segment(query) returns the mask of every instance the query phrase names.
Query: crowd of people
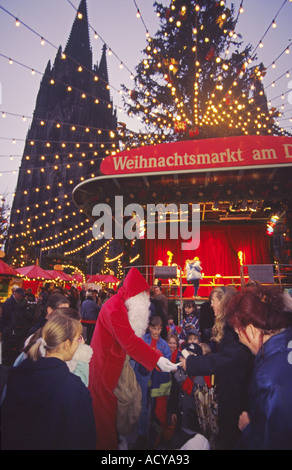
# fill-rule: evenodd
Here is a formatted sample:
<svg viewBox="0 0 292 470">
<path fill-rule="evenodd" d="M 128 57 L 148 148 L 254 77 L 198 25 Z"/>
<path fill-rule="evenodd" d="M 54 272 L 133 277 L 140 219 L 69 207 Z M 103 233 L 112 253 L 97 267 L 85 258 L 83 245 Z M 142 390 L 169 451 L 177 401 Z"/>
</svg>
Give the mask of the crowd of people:
<svg viewBox="0 0 292 470">
<path fill-rule="evenodd" d="M 1 392 L 1 425 L 3 449 L 60 449 L 137 450 L 144 449 L 277 450 L 292 450 L 292 397 L 292 297 L 278 286 L 263 286 L 257 284 L 239 291 L 230 285 L 212 289 L 209 299 L 199 305 L 194 299 L 184 299 L 182 317 L 179 321 L 160 285 L 151 288 L 137 268 L 132 268 L 118 287 L 117 291 L 69 290 L 42 291 L 36 300 L 31 294 L 18 287 L 2 306 L 1 325 L 3 356 L 9 369 L 8 378 Z M 22 312 L 23 319 L 19 327 L 16 312 Z M 18 341 L 11 342 L 15 335 Z"/>
</svg>

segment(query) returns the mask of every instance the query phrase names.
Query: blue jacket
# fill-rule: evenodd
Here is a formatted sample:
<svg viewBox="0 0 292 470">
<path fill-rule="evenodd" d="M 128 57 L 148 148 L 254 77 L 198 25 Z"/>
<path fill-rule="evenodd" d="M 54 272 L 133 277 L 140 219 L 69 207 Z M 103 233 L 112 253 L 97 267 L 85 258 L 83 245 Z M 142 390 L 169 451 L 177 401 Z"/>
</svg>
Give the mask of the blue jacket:
<svg viewBox="0 0 292 470">
<path fill-rule="evenodd" d="M 81 309 L 81 318 L 84 320 L 97 320 L 100 309 L 100 308 L 96 303 L 94 300 L 87 299 L 82 302 Z"/>
<path fill-rule="evenodd" d="M 259 351 L 255 359 L 254 369 L 249 389 L 249 407 L 248 411 L 250 419 L 250 423 L 244 430 L 238 446 L 239 450 L 292 450 L 292 328 L 287 328 L 286 330 L 270 338 L 263 346 L 262 350 Z"/>
<path fill-rule="evenodd" d="M 28 359 L 24 360 L 19 366 L 11 369 L 7 384 L 7 392 L 1 408 L 2 449 L 11 450 L 68 450 L 95 449 L 96 441 L 96 432 L 90 394 L 88 390 L 78 377 L 71 373 L 65 362 L 53 357 L 51 358 L 41 358 L 34 362 Z"/>
<path fill-rule="evenodd" d="M 155 369 L 150 372 L 140 364 L 136 363 L 135 367 L 135 371 L 138 382 L 141 386 L 147 384 L 151 377 L 151 396 L 154 397 L 166 395 L 169 395 L 170 391 L 171 383 L 171 378 L 170 373 L 166 372 L 162 372 Z M 163 356 L 170 360 L 171 358 L 171 352 L 167 342 L 160 337 L 157 342 L 157 349 L 161 352 Z M 146 333 L 143 337 L 143 339 L 147 344 L 151 345 L 151 337 L 150 333 Z"/>
<path fill-rule="evenodd" d="M 140 415 L 138 426 L 138 433 L 141 435 L 146 435 L 149 423 L 148 409 L 149 399 L 154 400 L 158 397 L 169 396 L 172 383 L 170 373 L 158 371 L 156 368 L 150 371 L 136 361 L 134 368 L 137 381 L 141 387 L 142 397 L 142 409 Z M 159 338 L 157 342 L 157 349 L 161 351 L 163 356 L 170 360 L 171 358 L 171 351 L 166 341 L 161 338 Z M 150 333 L 146 333 L 143 337 L 144 342 L 151 345 L 151 337 Z"/>
</svg>

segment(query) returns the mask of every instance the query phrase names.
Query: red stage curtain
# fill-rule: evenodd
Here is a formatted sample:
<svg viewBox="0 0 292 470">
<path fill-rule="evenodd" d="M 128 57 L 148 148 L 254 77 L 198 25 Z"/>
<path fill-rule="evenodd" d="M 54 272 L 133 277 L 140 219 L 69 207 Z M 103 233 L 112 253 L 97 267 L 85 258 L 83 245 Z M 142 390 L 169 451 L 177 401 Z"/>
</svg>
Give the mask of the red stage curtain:
<svg viewBox="0 0 292 470">
<path fill-rule="evenodd" d="M 168 260 L 167 250 L 171 251 L 173 254 L 172 262 L 184 268 L 185 260 L 197 256 L 201 259 L 204 274 L 208 276 L 214 276 L 219 273 L 222 276 L 240 276 L 240 266 L 238 256 L 239 251 L 243 251 L 243 264 L 270 264 L 271 260 L 269 244 L 269 237 L 266 233 L 266 225 L 201 225 L 200 230 L 200 246 L 194 251 L 181 251 L 181 239 L 173 240 L 169 239 L 163 240 L 151 240 L 145 239 L 144 265 L 155 265 L 159 259 L 167 266 Z M 223 283 L 227 284 L 231 282 L 231 278 Z M 200 293 L 202 296 L 202 288 Z"/>
</svg>

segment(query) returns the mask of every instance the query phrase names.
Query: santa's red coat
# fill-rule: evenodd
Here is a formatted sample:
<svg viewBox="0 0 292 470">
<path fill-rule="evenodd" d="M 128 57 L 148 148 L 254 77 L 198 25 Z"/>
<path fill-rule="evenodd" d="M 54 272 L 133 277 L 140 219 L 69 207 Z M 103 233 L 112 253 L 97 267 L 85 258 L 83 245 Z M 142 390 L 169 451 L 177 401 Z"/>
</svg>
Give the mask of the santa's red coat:
<svg viewBox="0 0 292 470">
<path fill-rule="evenodd" d="M 150 348 L 141 338 L 137 337 L 129 322 L 125 301 L 130 298 L 150 288 L 144 278 L 136 268 L 131 268 L 117 294 L 111 297 L 103 306 L 99 314 L 91 343 L 93 354 L 90 364 L 89 383 L 89 388 L 92 398 L 96 424 L 97 438 L 97 449 L 108 450 L 118 449 L 118 442 L 116 430 L 117 399 L 113 392 L 117 385 L 123 366 L 126 354 L 144 366 L 150 371 L 154 368 L 160 356 L 158 352 Z"/>
</svg>

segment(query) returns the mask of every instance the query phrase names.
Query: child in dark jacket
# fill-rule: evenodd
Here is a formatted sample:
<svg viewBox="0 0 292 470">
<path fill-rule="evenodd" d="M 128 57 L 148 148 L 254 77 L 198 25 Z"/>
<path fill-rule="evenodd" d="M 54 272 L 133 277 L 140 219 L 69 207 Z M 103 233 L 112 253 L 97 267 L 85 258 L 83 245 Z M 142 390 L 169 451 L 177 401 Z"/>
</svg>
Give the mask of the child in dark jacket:
<svg viewBox="0 0 292 470">
<path fill-rule="evenodd" d="M 151 372 L 147 371 L 144 367 L 136 362 L 134 369 L 138 383 L 140 384 L 142 392 L 142 410 L 138 426 L 139 441 L 148 439 L 151 448 L 157 448 L 167 424 L 167 399 L 170 393 L 171 385 L 171 377 L 169 372 L 163 372 L 157 367 Z M 148 332 L 144 335 L 143 340 L 152 348 L 160 351 L 161 355 L 171 360 L 171 352 L 167 342 L 160 337 L 160 333 L 163 325 L 160 316 L 152 316 L 149 321 Z"/>
<path fill-rule="evenodd" d="M 189 377 L 181 367 L 173 374 L 173 381 L 170 395 L 168 403 L 168 411 L 171 415 L 172 424 L 176 429 L 175 433 L 170 443 L 168 448 L 180 448 L 181 444 L 187 436 L 191 437 L 198 433 L 206 436 L 204 422 L 204 417 L 202 414 L 201 405 L 198 400 L 199 395 L 212 388 L 211 378 L 208 376 L 205 377 L 201 376 Z M 193 342 L 192 334 L 189 334 L 187 343 L 181 354 L 185 357 L 190 354 L 200 356 L 208 352 L 208 346 L 202 343 Z"/>
</svg>

